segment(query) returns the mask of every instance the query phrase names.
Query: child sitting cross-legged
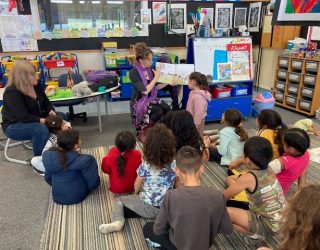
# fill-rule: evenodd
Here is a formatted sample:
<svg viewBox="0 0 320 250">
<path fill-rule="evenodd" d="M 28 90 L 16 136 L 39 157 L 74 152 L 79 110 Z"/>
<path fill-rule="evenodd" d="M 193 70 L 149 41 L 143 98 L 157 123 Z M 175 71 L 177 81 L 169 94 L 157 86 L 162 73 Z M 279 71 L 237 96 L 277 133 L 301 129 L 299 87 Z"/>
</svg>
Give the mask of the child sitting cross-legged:
<svg viewBox="0 0 320 250">
<path fill-rule="evenodd" d="M 129 131 L 123 131 L 118 133 L 115 139 L 115 147 L 113 147 L 109 150 L 108 155 L 103 158 L 101 166 L 103 172 L 109 175 L 110 186 L 109 189 L 112 193 L 118 194 L 125 193 L 129 193 L 134 191 L 134 183 L 137 176 L 136 172 L 141 163 L 141 152 L 135 149 L 136 145 L 136 140 L 134 135 Z"/>
<path fill-rule="evenodd" d="M 200 150 L 189 146 L 184 146 L 178 152 L 176 158 L 177 165 L 176 174 L 182 184 L 179 188 L 168 191 L 165 196 L 159 212 L 154 223 L 150 222 L 145 225 L 143 229 L 144 235 L 147 241 L 152 247 L 163 249 L 174 249 L 207 250 L 214 242 L 215 236 L 219 233 L 228 234 L 232 234 L 232 226 L 225 204 L 225 199 L 222 193 L 215 189 L 200 185 L 200 176 L 204 170 L 202 163 L 202 154 Z"/>
<path fill-rule="evenodd" d="M 125 218 L 133 218 L 138 217 L 151 218 L 155 218 L 158 212 L 166 191 L 173 188 L 176 176 L 174 170 L 176 164 L 174 160 L 176 143 L 175 144 L 175 139 L 171 131 L 163 125 L 157 125 L 147 130 L 146 140 L 143 149 L 144 161 L 137 170 L 137 178 L 134 185 L 135 193 L 137 194 L 118 197 L 113 201 L 112 218 L 112 223 L 99 225 L 100 232 L 105 234 L 116 231 L 120 231 L 123 227 L 125 222 Z M 139 195 L 140 187 L 142 190 Z"/>
<path fill-rule="evenodd" d="M 250 239 L 261 239 L 268 233 L 276 233 L 280 228 L 282 221 L 282 215 L 285 204 L 285 196 L 274 172 L 268 165 L 273 156 L 273 152 L 271 144 L 267 139 L 255 136 L 248 139 L 244 146 L 244 159 L 250 170 L 246 173 L 239 176 L 232 175 L 227 178 L 226 182 L 229 187 L 224 192 L 225 199 L 230 199 L 239 193 L 245 190 L 247 194 L 250 204 L 250 210 L 245 210 L 237 208 L 229 207 L 227 209 L 233 225 L 233 229 L 247 235 Z M 244 237 L 247 242 L 248 244 L 248 238 Z"/>
</svg>

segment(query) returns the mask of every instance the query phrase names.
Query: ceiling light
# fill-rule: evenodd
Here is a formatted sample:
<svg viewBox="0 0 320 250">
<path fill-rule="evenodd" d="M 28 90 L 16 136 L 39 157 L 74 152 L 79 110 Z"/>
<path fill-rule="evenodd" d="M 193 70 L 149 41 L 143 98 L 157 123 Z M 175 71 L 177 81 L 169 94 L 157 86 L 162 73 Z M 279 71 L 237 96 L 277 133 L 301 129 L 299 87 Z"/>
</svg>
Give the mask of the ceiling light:
<svg viewBox="0 0 320 250">
<path fill-rule="evenodd" d="M 69 4 L 73 3 L 72 0 L 50 0 L 51 3 L 65 3 Z"/>
<path fill-rule="evenodd" d="M 123 4 L 123 1 L 107 1 L 107 4 Z"/>
<path fill-rule="evenodd" d="M 80 4 L 84 4 L 86 2 L 84 1 L 79 1 Z"/>
<path fill-rule="evenodd" d="M 102 2 L 98 1 L 95 0 L 90 3 L 94 4 L 100 4 Z"/>
</svg>

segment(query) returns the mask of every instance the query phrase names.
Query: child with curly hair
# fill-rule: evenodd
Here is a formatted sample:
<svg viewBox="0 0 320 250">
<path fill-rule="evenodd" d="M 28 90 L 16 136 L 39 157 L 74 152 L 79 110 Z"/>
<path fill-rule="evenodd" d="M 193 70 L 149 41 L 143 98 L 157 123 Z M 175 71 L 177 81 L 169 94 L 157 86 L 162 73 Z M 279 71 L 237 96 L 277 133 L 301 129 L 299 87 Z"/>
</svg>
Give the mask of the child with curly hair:
<svg viewBox="0 0 320 250">
<path fill-rule="evenodd" d="M 131 193 L 134 189 L 134 183 L 137 176 L 136 172 L 141 163 L 141 152 L 135 149 L 136 145 L 136 140 L 134 135 L 129 131 L 123 131 L 118 133 L 115 139 L 115 147 L 113 147 L 109 150 L 108 155 L 104 157 L 102 161 L 101 168 L 103 172 L 109 175 L 109 180 L 110 184 L 109 189 L 112 193 L 118 194 L 125 193 Z"/>
<path fill-rule="evenodd" d="M 174 170 L 176 164 L 174 160 L 175 156 L 176 146 L 175 139 L 171 131 L 163 125 L 156 125 L 148 130 L 145 143 L 143 149 L 144 162 L 140 166 L 137 171 L 137 177 L 134 185 L 135 193 L 134 195 L 122 196 L 115 199 L 113 203 L 113 208 L 112 223 L 99 225 L 100 232 L 106 234 L 116 231 L 120 231 L 123 227 L 125 222 L 125 218 L 133 218 L 138 217 L 151 218 L 155 218 L 158 212 L 166 191 L 173 188 L 176 176 Z M 140 193 L 140 188 L 142 189 Z"/>
</svg>

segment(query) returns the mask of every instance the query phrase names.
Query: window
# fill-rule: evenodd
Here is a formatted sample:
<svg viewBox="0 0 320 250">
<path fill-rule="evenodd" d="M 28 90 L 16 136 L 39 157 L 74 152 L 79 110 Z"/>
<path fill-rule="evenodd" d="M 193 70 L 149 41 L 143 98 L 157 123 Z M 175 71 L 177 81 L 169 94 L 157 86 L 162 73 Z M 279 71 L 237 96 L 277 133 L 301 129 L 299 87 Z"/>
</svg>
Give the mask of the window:
<svg viewBox="0 0 320 250">
<path fill-rule="evenodd" d="M 103 30 L 105 31 L 118 29 L 125 30 L 130 30 L 135 27 L 137 30 L 139 35 L 148 36 L 148 26 L 141 26 L 141 18 L 140 10 L 149 8 L 148 7 L 147 1 L 132 1 L 128 0 L 124 1 L 118 0 L 45 0 L 39 0 L 38 4 L 40 20 L 41 31 L 51 30 L 55 29 L 60 30 L 75 30 L 90 29 Z"/>
</svg>

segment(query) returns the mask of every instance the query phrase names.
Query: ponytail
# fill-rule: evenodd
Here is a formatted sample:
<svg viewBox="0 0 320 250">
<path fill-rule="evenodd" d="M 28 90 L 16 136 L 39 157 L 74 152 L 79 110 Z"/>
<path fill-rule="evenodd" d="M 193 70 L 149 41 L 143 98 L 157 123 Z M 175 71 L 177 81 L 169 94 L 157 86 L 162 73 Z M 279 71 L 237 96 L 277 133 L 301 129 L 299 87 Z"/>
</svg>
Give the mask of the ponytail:
<svg viewBox="0 0 320 250">
<path fill-rule="evenodd" d="M 243 142 L 247 140 L 248 139 L 248 135 L 243 126 L 241 124 L 235 128 L 235 133 L 240 136 L 240 141 Z"/>
<path fill-rule="evenodd" d="M 116 159 L 116 162 L 118 174 L 119 177 L 123 177 L 125 172 L 125 167 L 127 160 L 125 153 L 121 153 Z"/>
<path fill-rule="evenodd" d="M 55 151 L 58 152 L 60 164 L 62 169 L 65 170 L 67 169 L 66 162 L 67 161 L 66 152 L 68 151 L 62 148 L 57 146 L 55 146 L 50 149 L 51 151 Z"/>
<path fill-rule="evenodd" d="M 278 147 L 279 155 L 281 156 L 285 153 L 284 148 L 283 141 L 282 143 L 282 138 L 284 133 L 287 128 L 287 126 L 286 125 L 282 123 L 281 126 L 280 126 L 274 130 L 274 143 L 279 146 Z"/>
<path fill-rule="evenodd" d="M 123 177 L 125 174 L 125 168 L 127 161 L 127 152 L 131 151 L 135 148 L 136 144 L 136 140 L 132 132 L 128 131 L 123 131 L 119 133 L 118 133 L 115 139 L 115 144 L 116 148 L 120 151 L 120 155 L 116 158 L 116 163 L 118 175 L 119 177 Z"/>
</svg>

